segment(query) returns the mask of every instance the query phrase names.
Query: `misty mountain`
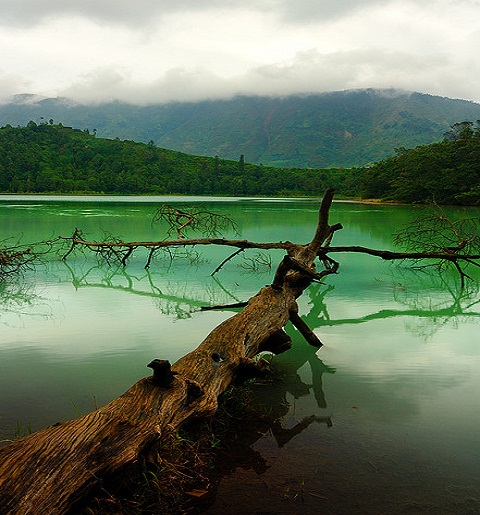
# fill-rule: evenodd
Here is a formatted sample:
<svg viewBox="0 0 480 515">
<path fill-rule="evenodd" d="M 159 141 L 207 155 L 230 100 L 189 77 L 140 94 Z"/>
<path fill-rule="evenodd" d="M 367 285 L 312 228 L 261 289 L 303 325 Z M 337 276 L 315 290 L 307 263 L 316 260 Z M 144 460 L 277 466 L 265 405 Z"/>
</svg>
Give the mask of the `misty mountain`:
<svg viewBox="0 0 480 515">
<path fill-rule="evenodd" d="M 214 156 L 237 160 L 242 153 L 248 162 L 281 167 L 310 167 L 314 168 L 359 166 L 378 161 L 394 153 L 394 148 L 412 148 L 441 140 L 445 132 L 456 122 L 480 120 L 480 104 L 468 101 L 415 93 L 371 89 L 280 97 L 242 96 L 227 100 L 211 100 L 140 106 L 116 102 L 96 105 L 81 105 L 67 99 L 43 99 L 30 95 L 18 95 L 0 106 L 0 125 L 25 125 L 31 120 L 38 122 L 52 120 L 56 123 L 96 132 L 99 137 L 144 142 L 153 142 L 158 146 L 197 155 Z"/>
</svg>

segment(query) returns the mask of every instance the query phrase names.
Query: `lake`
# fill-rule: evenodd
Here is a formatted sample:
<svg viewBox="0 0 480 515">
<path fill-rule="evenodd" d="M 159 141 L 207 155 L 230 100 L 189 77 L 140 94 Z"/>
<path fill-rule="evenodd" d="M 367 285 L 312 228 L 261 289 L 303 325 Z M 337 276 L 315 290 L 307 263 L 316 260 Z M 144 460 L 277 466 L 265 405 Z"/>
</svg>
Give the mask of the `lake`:
<svg viewBox="0 0 480 515">
<path fill-rule="evenodd" d="M 455 274 L 412 271 L 403 263 L 396 265 L 366 255 L 336 254 L 340 267 L 339 274 L 327 278 L 324 285 L 312 285 L 299 300 L 300 312 L 325 345 L 319 350 L 309 347 L 291 327 L 294 348 L 272 360 L 284 375 L 281 381 L 253 388 L 258 401 L 280 415 L 278 422 L 263 433 L 250 434 L 249 458 L 233 462 L 216 487 L 216 495 L 206 513 L 237 514 L 239 498 L 243 513 L 295 514 L 480 513 L 480 301 L 477 281 L 461 292 Z M 148 271 L 144 269 L 146 254 L 136 253 L 125 268 L 99 263 L 93 255 L 73 254 L 63 263 L 57 255 L 47 254 L 39 267 L 0 287 L 0 441 L 88 412 L 118 396 L 151 370 L 145 367 L 154 357 L 174 361 L 196 347 L 215 326 L 231 315 L 231 311 L 201 311 L 200 307 L 244 301 L 272 280 L 274 268 L 283 255 L 280 251 L 270 253 L 273 270 L 265 256 L 255 266 L 258 251 L 248 251 L 229 261 L 215 276 L 210 274 L 233 250 L 195 247 L 193 254 L 159 255 Z M 257 241 L 292 241 L 305 244 L 312 238 L 317 219 L 318 199 L 222 199 L 183 197 L 65 197 L 4 195 L 0 197 L 0 240 L 30 242 L 70 235 L 79 227 L 90 241 L 112 235 L 127 240 L 157 241 L 165 238 L 164 228 L 151 224 L 153 214 L 163 203 L 200 206 L 236 219 L 240 237 Z M 333 245 L 358 245 L 392 250 L 392 233 L 423 213 L 422 207 L 371 205 L 335 201 L 329 221 L 345 226 L 335 236 Z M 480 216 L 480 209 L 448 209 L 452 216 Z"/>
</svg>

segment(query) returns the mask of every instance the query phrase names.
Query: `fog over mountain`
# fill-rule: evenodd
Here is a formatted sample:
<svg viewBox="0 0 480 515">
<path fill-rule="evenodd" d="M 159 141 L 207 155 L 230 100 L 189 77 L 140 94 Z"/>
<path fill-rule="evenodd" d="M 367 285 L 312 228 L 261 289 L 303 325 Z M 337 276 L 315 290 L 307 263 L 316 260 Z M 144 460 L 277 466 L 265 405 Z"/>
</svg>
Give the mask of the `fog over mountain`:
<svg viewBox="0 0 480 515">
<path fill-rule="evenodd" d="M 408 148 L 440 140 L 452 124 L 466 120 L 475 121 L 480 118 L 480 104 L 461 100 L 389 89 L 385 90 L 366 89 L 310 95 L 269 96 L 240 96 L 224 100 L 207 100 L 195 102 L 176 102 L 144 106 L 115 102 L 92 105 L 83 105 L 68 99 L 18 95 L 0 106 L 0 125 L 26 125 L 31 119 L 37 123 L 47 123 L 51 119 L 58 123 L 95 132 L 100 137 L 127 139 L 147 143 L 152 141 L 158 146 L 194 154 L 236 159 L 242 154 L 248 162 L 285 167 L 348 167 L 368 164 L 393 154 L 395 148 L 404 147 Z"/>
</svg>

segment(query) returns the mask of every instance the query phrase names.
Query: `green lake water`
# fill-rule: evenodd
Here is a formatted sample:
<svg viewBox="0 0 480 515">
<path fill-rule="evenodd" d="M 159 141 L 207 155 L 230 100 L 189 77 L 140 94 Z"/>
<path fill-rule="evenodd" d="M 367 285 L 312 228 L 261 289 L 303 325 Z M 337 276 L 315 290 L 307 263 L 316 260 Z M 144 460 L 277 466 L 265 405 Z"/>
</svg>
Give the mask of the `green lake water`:
<svg viewBox="0 0 480 515">
<path fill-rule="evenodd" d="M 480 513 L 480 296 L 473 284 L 462 293 L 454 276 L 411 272 L 404 264 L 396 266 L 373 257 L 339 253 L 340 273 L 327 278 L 325 285 L 313 285 L 299 301 L 301 314 L 325 344 L 319 351 L 307 345 L 290 327 L 294 348 L 274 359 L 284 377 L 280 382 L 254 388 L 259 401 L 281 417 L 275 425 L 253 433 L 244 459 L 233 460 L 214 490 L 207 514 L 313 514 Z M 248 272 L 249 259 L 258 253 L 252 250 L 229 261 L 214 278 L 210 274 L 233 249 L 207 247 L 194 256 L 159 257 L 147 272 L 144 268 L 146 255 L 139 252 L 125 268 L 100 265 L 93 256 L 74 254 L 66 262 L 47 256 L 41 266 L 0 289 L 0 440 L 77 416 L 113 399 L 150 371 L 146 366 L 154 357 L 174 361 L 196 347 L 215 326 L 233 313 L 226 311 L 200 311 L 200 306 L 244 301 L 272 280 L 273 272 L 266 266 Z M 110 234 L 126 240 L 163 240 L 162 228 L 151 224 L 152 215 L 161 204 L 200 205 L 236 219 L 240 237 L 257 241 L 310 241 L 317 221 L 318 200 L 224 199 L 173 197 L 64 197 L 0 196 L 0 240 L 29 242 L 70 235 L 77 226 L 92 241 Z M 330 221 L 345 226 L 335 236 L 333 245 L 359 245 L 391 250 L 393 232 L 422 213 L 422 208 L 334 202 Z M 453 216 L 480 216 L 480 209 L 451 210 Z M 273 268 L 282 256 L 282 252 L 271 252 Z"/>
</svg>

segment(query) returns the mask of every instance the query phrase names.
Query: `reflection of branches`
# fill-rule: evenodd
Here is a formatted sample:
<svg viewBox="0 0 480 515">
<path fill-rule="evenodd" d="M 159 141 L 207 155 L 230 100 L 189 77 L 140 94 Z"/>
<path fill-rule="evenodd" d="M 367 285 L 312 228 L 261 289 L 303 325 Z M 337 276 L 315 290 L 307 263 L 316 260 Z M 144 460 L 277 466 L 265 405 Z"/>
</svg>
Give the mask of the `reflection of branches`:
<svg viewBox="0 0 480 515">
<path fill-rule="evenodd" d="M 312 414 L 290 425 L 286 425 L 285 418 L 291 407 L 287 398 L 289 394 L 297 399 L 302 396 L 308 396 L 312 388 L 319 407 L 324 409 L 327 405 L 322 385 L 322 374 L 327 373 L 334 373 L 335 369 L 326 366 L 316 355 L 312 347 L 306 345 L 301 341 L 290 350 L 288 361 L 282 361 L 281 356 L 275 356 L 275 367 L 282 375 L 282 380 L 255 381 L 235 389 L 229 394 L 223 396 L 223 417 L 213 419 L 211 429 L 213 433 L 217 433 L 219 425 L 221 430 L 221 442 L 214 452 L 214 468 L 208 475 L 208 492 L 196 501 L 203 511 L 215 501 L 217 490 L 223 478 L 230 475 L 237 469 L 252 470 L 259 475 L 264 474 L 271 467 L 267 460 L 254 446 L 259 439 L 271 435 L 280 449 L 286 446 L 291 440 L 304 431 L 313 423 L 324 424 L 329 428 L 333 425 L 331 416 Z M 312 385 L 303 384 L 297 371 L 307 362 L 312 364 Z M 195 439 L 195 434 L 191 435 Z"/>
<path fill-rule="evenodd" d="M 261 252 L 257 252 L 253 257 L 246 257 L 243 262 L 239 266 L 245 270 L 258 273 L 259 272 L 269 272 L 272 268 L 272 260 L 270 255 Z"/>
<path fill-rule="evenodd" d="M 457 291 L 447 282 L 443 276 L 434 276 L 439 282 L 431 295 L 426 294 L 424 289 L 417 295 L 394 277 L 390 283 L 395 301 L 408 305 L 408 309 L 382 309 L 376 312 L 350 318 L 333 319 L 328 312 L 325 295 L 334 289 L 334 286 L 323 287 L 319 285 L 314 285 L 309 288 L 311 311 L 302 317 L 308 324 L 310 328 L 333 327 L 333 326 L 361 324 L 376 320 L 383 320 L 388 318 L 409 317 L 415 320 L 430 320 L 435 330 L 439 328 L 441 319 L 445 322 L 456 319 L 461 316 L 475 318 L 480 317 L 480 312 L 473 309 L 480 304 L 480 299 L 477 298 L 478 289 L 472 286 L 466 289 L 460 287 Z M 408 271 L 415 276 L 416 286 L 423 275 L 410 270 Z M 432 275 L 427 275 L 428 283 L 424 286 L 432 291 Z M 442 296 L 439 292 L 446 294 Z"/>
<path fill-rule="evenodd" d="M 76 289 L 85 288 L 91 288 L 108 289 L 153 299 L 162 313 L 166 315 L 174 315 L 180 318 L 187 318 L 194 312 L 201 311 L 206 303 L 215 304 L 220 301 L 224 302 L 226 297 L 220 297 L 217 287 L 220 283 L 214 277 L 215 287 L 206 286 L 201 290 L 202 298 L 193 298 L 193 292 L 191 287 L 187 282 L 183 285 L 176 281 L 161 282 L 162 279 L 146 270 L 139 276 L 128 273 L 126 269 L 120 266 L 114 267 L 107 267 L 99 265 L 89 267 L 85 270 L 71 267 L 68 263 L 64 263 L 70 273 L 72 283 Z M 237 299 L 223 287 L 222 291 L 230 297 Z"/>
<path fill-rule="evenodd" d="M 50 314 L 47 310 L 47 305 L 44 299 L 36 293 L 31 285 L 27 285 L 19 281 L 12 280 L 8 281 L 0 282 L 0 305 L 2 318 L 1 322 L 5 324 L 8 322 L 3 319 L 6 315 L 14 315 L 18 317 L 29 316 L 35 316 L 46 317 Z M 36 309 L 41 305 L 46 308 L 44 312 L 40 311 L 32 311 L 32 307 Z"/>
<path fill-rule="evenodd" d="M 407 317 L 434 321 L 439 328 L 438 320 L 449 320 L 459 316 L 480 317 L 480 312 L 475 312 L 475 306 L 480 304 L 480 300 L 475 297 L 473 287 L 455 290 L 443 276 L 435 276 L 439 282 L 433 295 L 425 294 L 425 288 L 432 290 L 432 275 L 415 273 L 415 282 L 417 286 L 424 275 L 426 282 L 424 289 L 415 296 L 415 290 L 406 288 L 403 284 L 408 282 L 408 278 L 402 277 L 399 282 L 398 277 L 392 277 L 391 287 L 394 300 L 410 306 L 406 309 L 382 309 L 376 312 L 350 318 L 332 319 L 328 310 L 327 295 L 334 290 L 334 286 L 315 283 L 309 287 L 309 313 L 300 317 L 311 329 L 336 326 L 362 324 L 371 321 L 399 317 Z M 176 281 L 164 283 L 164 279 L 147 271 L 137 276 L 131 274 L 123 267 L 105 267 L 100 264 L 86 269 L 71 268 L 66 261 L 66 268 L 70 271 L 73 285 L 77 288 L 91 287 L 116 290 L 153 298 L 162 312 L 169 315 L 173 314 L 182 318 L 194 312 L 209 309 L 234 310 L 245 305 L 244 300 L 228 289 L 214 276 L 212 285 L 205 284 L 201 289 L 202 297 L 192 298 L 194 292 L 187 283 L 183 286 Z M 449 295 L 439 296 L 439 291 Z"/>
<path fill-rule="evenodd" d="M 228 290 L 225 287 L 216 277 L 212 277 L 215 282 L 220 288 L 223 291 L 229 296 L 235 300 L 238 303 L 242 302 L 240 299 Z"/>
</svg>

